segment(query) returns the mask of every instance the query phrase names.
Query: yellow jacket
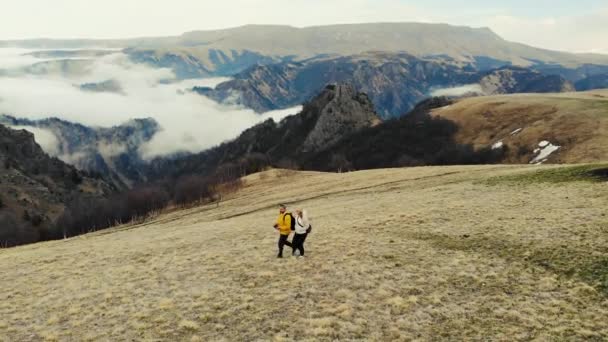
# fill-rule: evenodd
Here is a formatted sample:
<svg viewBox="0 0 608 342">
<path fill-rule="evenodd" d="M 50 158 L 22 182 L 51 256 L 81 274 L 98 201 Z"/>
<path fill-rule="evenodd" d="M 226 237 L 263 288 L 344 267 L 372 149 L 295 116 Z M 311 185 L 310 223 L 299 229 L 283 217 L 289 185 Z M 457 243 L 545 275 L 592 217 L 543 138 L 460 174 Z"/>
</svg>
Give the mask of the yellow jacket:
<svg viewBox="0 0 608 342">
<path fill-rule="evenodd" d="M 279 215 L 276 222 L 278 226 L 280 234 L 283 235 L 289 235 L 291 232 L 291 215 L 293 214 L 285 212 L 287 213 L 281 214 Z"/>
</svg>

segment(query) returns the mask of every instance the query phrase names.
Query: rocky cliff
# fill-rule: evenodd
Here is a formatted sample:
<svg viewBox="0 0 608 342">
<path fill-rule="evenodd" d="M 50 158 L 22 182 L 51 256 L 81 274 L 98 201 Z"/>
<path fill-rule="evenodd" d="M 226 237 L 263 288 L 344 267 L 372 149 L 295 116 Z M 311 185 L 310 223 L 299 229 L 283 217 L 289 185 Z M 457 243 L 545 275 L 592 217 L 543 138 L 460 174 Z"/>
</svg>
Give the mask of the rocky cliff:
<svg viewBox="0 0 608 342">
<path fill-rule="evenodd" d="M 316 58 L 300 63 L 293 62 L 253 67 L 237 75 L 231 80 L 218 85 L 215 89 L 205 88 L 194 88 L 197 92 L 218 101 L 244 105 L 260 112 L 293 106 L 308 99 L 327 83 L 346 82 L 354 85 L 356 89 L 368 94 L 380 116 L 384 118 L 398 117 L 410 111 L 417 103 L 430 96 L 434 90 L 474 84 L 480 86 L 483 94 L 497 94 L 523 92 L 560 92 L 574 90 L 572 84 L 560 76 L 554 75 L 546 75 L 528 68 L 504 67 L 489 71 L 478 70 L 475 64 L 463 63 L 445 56 L 422 59 L 403 53 L 367 53 L 348 57 L 330 57 Z"/>
<path fill-rule="evenodd" d="M 0 123 L 10 126 L 39 128 L 51 133 L 56 139 L 57 146 L 44 146 L 50 150 L 54 150 L 57 157 L 79 169 L 99 174 L 120 189 L 128 188 L 135 183 L 146 181 L 145 172 L 146 164 L 140 157 L 139 148 L 145 143 L 150 140 L 159 129 L 158 123 L 152 119 L 135 119 L 118 126 L 108 128 L 90 127 L 54 118 L 39 120 L 18 119 L 10 116 L 0 116 Z"/>
<path fill-rule="evenodd" d="M 260 112 L 297 105 L 307 100 L 326 84 L 340 82 L 352 84 L 358 90 L 368 94 L 380 116 L 386 118 L 398 116 L 407 112 L 417 103 L 427 97 L 432 88 L 449 87 L 468 83 L 476 74 L 475 69 L 463 67 L 461 63 L 447 58 L 421 59 L 405 53 L 390 54 L 386 53 L 368 53 L 360 55 L 345 57 L 331 57 L 317 58 L 299 63 L 292 62 L 273 65 L 257 66 L 235 76 L 233 80 L 222 83 L 214 89 L 205 89 L 198 92 L 219 101 L 241 104 Z"/>
</svg>

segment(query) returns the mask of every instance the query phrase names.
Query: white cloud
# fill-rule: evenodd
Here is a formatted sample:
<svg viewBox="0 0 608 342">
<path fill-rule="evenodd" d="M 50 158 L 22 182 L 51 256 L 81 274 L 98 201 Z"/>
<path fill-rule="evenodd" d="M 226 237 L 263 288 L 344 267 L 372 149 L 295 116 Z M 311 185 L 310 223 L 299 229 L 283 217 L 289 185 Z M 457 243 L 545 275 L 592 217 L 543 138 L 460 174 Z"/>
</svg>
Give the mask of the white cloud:
<svg viewBox="0 0 608 342">
<path fill-rule="evenodd" d="M 482 94 L 483 90 L 479 84 L 471 84 L 465 85 L 455 87 L 434 89 L 430 91 L 430 96 L 461 96 L 470 93 Z"/>
<path fill-rule="evenodd" d="M 34 139 L 39 146 L 47 153 L 52 156 L 56 156 L 60 155 L 59 145 L 59 141 L 55 135 L 49 130 L 39 128 L 30 126 L 11 126 L 12 129 L 19 130 L 25 130 L 33 134 L 34 134 Z"/>
<path fill-rule="evenodd" d="M 240 107 L 221 105 L 205 97 L 186 91 L 195 85 L 206 86 L 214 86 L 225 79 L 190 80 L 171 84 L 159 84 L 159 81 L 174 78 L 173 73 L 168 69 L 155 69 L 131 63 L 126 56 L 120 53 L 110 55 L 95 59 L 89 73 L 82 75 L 65 76 L 55 75 L 8 77 L 0 77 L 0 113 L 33 119 L 55 117 L 92 126 L 111 126 L 120 124 L 134 118 L 152 117 L 158 121 L 162 129 L 142 151 L 147 158 L 180 151 L 197 152 L 237 136 L 241 131 L 271 116 L 276 118 L 295 113 L 299 108 L 287 111 L 260 116 L 251 110 Z M 83 92 L 75 85 L 92 82 L 100 82 L 108 79 L 113 79 L 119 82 L 125 94 Z"/>
</svg>

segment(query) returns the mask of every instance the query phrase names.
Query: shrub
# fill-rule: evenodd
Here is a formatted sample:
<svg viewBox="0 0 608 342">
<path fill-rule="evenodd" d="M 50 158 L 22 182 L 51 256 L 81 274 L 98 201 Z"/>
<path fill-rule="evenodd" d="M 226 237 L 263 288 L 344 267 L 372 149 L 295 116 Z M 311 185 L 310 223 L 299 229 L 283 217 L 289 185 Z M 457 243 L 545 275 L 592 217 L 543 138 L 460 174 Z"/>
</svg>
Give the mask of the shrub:
<svg viewBox="0 0 608 342">
<path fill-rule="evenodd" d="M 32 243 L 40 241 L 40 235 L 37 229 L 36 229 L 26 222 L 20 222 L 14 214 L 9 212 L 2 212 L 0 215 L 0 233 L 0 248 L 11 247 L 24 244 Z"/>
<path fill-rule="evenodd" d="M 171 203 L 179 205 L 187 205 L 206 200 L 214 200 L 218 191 L 226 192 L 237 190 L 240 186 L 240 180 L 233 167 L 224 170 L 229 170 L 228 174 L 212 177 L 205 177 L 194 175 L 182 177 L 177 180 L 165 180 L 152 185 L 140 186 L 128 191 L 118 194 L 106 199 L 78 199 L 72 202 L 56 222 L 55 226 L 42 230 L 41 236 L 50 239 L 56 239 L 84 234 L 92 231 L 104 229 L 147 216 L 151 213 L 165 208 Z"/>
<path fill-rule="evenodd" d="M 198 176 L 187 176 L 179 179 L 175 187 L 175 191 L 174 202 L 179 205 L 184 205 L 198 202 L 205 198 L 210 198 L 212 194 L 210 183 L 202 177 Z"/>
</svg>

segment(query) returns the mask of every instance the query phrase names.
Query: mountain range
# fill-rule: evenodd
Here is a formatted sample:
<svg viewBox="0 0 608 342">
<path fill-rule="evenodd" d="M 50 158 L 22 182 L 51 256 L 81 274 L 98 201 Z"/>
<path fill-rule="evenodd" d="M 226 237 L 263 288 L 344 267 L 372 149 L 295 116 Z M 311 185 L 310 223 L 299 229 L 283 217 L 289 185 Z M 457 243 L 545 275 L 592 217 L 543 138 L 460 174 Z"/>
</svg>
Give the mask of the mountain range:
<svg viewBox="0 0 608 342">
<path fill-rule="evenodd" d="M 157 68 L 171 68 L 177 80 L 217 76 L 227 76 L 233 79 L 219 85 L 216 89 L 195 86 L 195 91 L 218 101 L 246 106 L 260 112 L 291 107 L 308 100 L 327 84 L 338 82 L 350 83 L 370 96 L 380 116 L 384 118 L 400 116 L 412 109 L 415 104 L 432 94 L 437 89 L 477 84 L 483 88 L 478 94 L 493 94 L 527 92 L 548 92 L 597 89 L 605 86 L 608 75 L 608 56 L 597 54 L 577 54 L 546 50 L 506 41 L 487 28 L 474 28 L 441 24 L 405 23 L 375 23 L 297 28 L 286 26 L 252 25 L 223 30 L 195 31 L 172 37 L 155 37 L 119 40 L 56 40 L 44 39 L 0 42 L 0 47 L 18 47 L 34 49 L 56 49 L 31 52 L 27 55 L 55 59 L 41 62 L 15 70 L 0 70 L 0 74 L 83 75 L 89 71 L 93 57 L 119 52 L 126 54 L 131 61 Z M 122 93 L 121 84 L 115 80 L 101 79 L 78 86 L 83 90 Z"/>
<path fill-rule="evenodd" d="M 100 47 L 122 49 L 134 59 L 160 66 L 173 67 L 179 75 L 193 77 L 234 74 L 258 63 L 269 64 L 281 61 L 299 61 L 324 55 L 337 56 L 350 56 L 372 51 L 399 53 L 406 52 L 418 57 L 447 56 L 462 62 L 483 66 L 492 65 L 496 67 L 503 65 L 531 66 L 536 65 L 560 65 L 571 69 L 588 64 L 608 65 L 608 56 L 596 54 L 575 54 L 541 49 L 505 40 L 487 28 L 474 28 L 441 24 L 413 23 L 372 23 L 362 24 L 336 25 L 298 28 L 288 26 L 252 25 L 220 30 L 195 31 L 172 37 L 154 37 L 118 40 L 91 40 L 83 39 L 61 40 L 44 39 L 0 41 L 0 47 L 16 47 L 40 49 L 54 49 L 75 48 L 93 50 Z M 54 52 L 63 54 L 67 52 Z"/>
<path fill-rule="evenodd" d="M 171 47 L 181 47 L 186 51 L 200 52 L 205 51 L 251 51 L 265 55 L 286 56 L 305 58 L 323 54 L 351 55 L 367 51 L 381 51 L 394 52 L 407 51 L 418 56 L 444 54 L 454 57 L 463 57 L 486 56 L 520 65 L 532 63 L 534 60 L 558 63 L 604 63 L 608 60 L 606 56 L 590 54 L 574 54 L 541 49 L 507 41 L 503 39 L 488 28 L 475 28 L 442 24 L 420 23 L 370 23 L 320 26 L 301 28 L 277 25 L 249 25 L 226 29 L 188 32 L 179 36 L 167 37 L 153 37 L 117 40 L 89 39 L 65 39 L 61 40 L 45 39 L 17 40 L 0 42 L 0 46 L 17 46 L 27 48 L 72 48 L 93 47 L 116 48 L 132 47 L 140 49 L 151 49 Z"/>
<path fill-rule="evenodd" d="M 474 87 L 457 95 L 462 95 L 467 91 L 482 95 L 487 95 L 526 92 L 551 92 L 574 91 L 574 87 L 569 81 L 558 75 L 546 75 L 532 69 L 519 67 L 505 66 L 495 69 L 480 71 L 470 64 L 463 64 L 449 57 L 436 57 L 432 59 L 421 59 L 406 53 L 381 53 L 377 52 L 345 57 L 328 57 L 316 58 L 301 62 L 286 62 L 277 64 L 256 66 L 233 76 L 233 80 L 225 81 L 214 88 L 194 87 L 194 91 L 220 102 L 243 105 L 259 112 L 291 107 L 312 98 L 325 84 L 346 82 L 369 95 L 382 118 L 398 117 L 410 111 L 417 103 L 430 96 L 433 92 L 441 89 L 462 86 Z"/>
</svg>

